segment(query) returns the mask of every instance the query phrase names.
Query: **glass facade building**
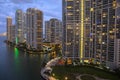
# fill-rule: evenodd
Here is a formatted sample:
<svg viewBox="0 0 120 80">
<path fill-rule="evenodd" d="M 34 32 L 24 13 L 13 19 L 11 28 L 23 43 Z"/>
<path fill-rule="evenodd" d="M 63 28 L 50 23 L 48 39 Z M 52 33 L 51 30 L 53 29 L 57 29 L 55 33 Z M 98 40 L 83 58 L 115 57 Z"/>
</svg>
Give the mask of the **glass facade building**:
<svg viewBox="0 0 120 80">
<path fill-rule="evenodd" d="M 32 48 L 39 49 L 41 48 L 41 44 L 43 40 L 43 15 L 42 11 L 39 10 L 35 8 L 29 8 L 28 10 L 27 8 L 26 17 L 27 22 L 26 20 L 26 22 L 27 26 L 26 24 L 27 28 L 26 27 L 27 30 L 27 44 L 31 46 Z"/>
<path fill-rule="evenodd" d="M 6 22 L 7 20 L 7 26 L 6 24 L 7 28 L 7 41 L 10 41 L 11 43 L 12 39 L 12 35 L 11 37 L 12 33 L 12 18 L 11 17 L 7 17 Z"/>
<path fill-rule="evenodd" d="M 117 55 L 116 50 L 117 46 L 116 43 L 118 38 L 119 40 L 120 36 L 120 1 L 118 0 L 91 0 L 91 9 L 94 9 L 91 12 L 91 22 L 92 34 L 92 38 L 91 36 L 92 42 L 91 40 L 93 48 L 94 58 L 96 62 L 96 63 L 105 65 L 110 67 L 113 68 L 115 67 L 116 59 L 116 53 Z"/>
<path fill-rule="evenodd" d="M 72 60 L 77 59 L 81 59 L 81 61 L 86 60 L 84 59 L 89 59 L 91 57 L 90 50 L 90 43 L 89 45 L 90 37 L 90 0 L 63 0 L 62 4 L 63 8 L 62 6 L 62 12 L 63 18 L 62 16 L 63 22 L 63 53 L 66 58 L 71 58 Z"/>
<path fill-rule="evenodd" d="M 119 53 L 117 52 L 116 52 L 118 40 L 120 39 L 120 0 L 63 0 L 62 6 L 63 6 L 62 10 L 63 20 L 63 52 L 64 56 L 70 58 L 74 59 L 77 58 L 83 60 L 92 60 L 95 64 L 99 64 L 110 67 L 111 68 L 115 68 L 116 66 L 116 62 L 120 59 L 116 60 Z"/>
<path fill-rule="evenodd" d="M 16 12 L 15 17 L 15 26 L 16 24 L 15 28 L 15 32 L 16 40 L 16 44 L 21 43 L 25 42 L 24 41 L 24 26 L 25 28 L 24 23 L 24 12 L 20 9 L 19 8 Z"/>
<path fill-rule="evenodd" d="M 53 18 L 51 19 L 50 20 L 45 22 L 45 31 L 46 37 L 46 41 L 53 43 L 61 44 L 62 42 L 62 22 L 60 20 Z"/>
</svg>

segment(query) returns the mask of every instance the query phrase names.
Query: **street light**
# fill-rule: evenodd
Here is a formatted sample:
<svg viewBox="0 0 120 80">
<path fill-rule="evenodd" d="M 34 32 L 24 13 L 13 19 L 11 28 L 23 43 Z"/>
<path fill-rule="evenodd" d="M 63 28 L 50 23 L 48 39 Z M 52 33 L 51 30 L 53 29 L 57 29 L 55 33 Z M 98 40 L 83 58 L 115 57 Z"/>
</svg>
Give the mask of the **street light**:
<svg viewBox="0 0 120 80">
<path fill-rule="evenodd" d="M 68 77 L 65 77 L 65 80 L 68 80 Z"/>
<path fill-rule="evenodd" d="M 55 76 L 54 72 L 52 75 Z"/>
</svg>

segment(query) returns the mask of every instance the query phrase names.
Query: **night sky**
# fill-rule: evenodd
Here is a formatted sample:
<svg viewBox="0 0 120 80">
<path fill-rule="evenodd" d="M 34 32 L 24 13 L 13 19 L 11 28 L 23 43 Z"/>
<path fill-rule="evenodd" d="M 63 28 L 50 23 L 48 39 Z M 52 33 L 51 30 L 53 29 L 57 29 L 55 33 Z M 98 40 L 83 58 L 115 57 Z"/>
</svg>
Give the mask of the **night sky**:
<svg viewBox="0 0 120 80">
<path fill-rule="evenodd" d="M 15 19 L 15 12 L 17 9 L 21 9 L 25 12 L 27 8 L 37 8 L 43 11 L 44 17 L 44 21 L 47 20 L 49 20 L 51 18 L 57 18 L 61 20 L 62 12 L 62 0 L 0 0 L 0 34 L 6 32 L 6 18 L 7 16 L 11 16 L 13 19 L 13 25 L 15 21 L 14 17 Z"/>
</svg>

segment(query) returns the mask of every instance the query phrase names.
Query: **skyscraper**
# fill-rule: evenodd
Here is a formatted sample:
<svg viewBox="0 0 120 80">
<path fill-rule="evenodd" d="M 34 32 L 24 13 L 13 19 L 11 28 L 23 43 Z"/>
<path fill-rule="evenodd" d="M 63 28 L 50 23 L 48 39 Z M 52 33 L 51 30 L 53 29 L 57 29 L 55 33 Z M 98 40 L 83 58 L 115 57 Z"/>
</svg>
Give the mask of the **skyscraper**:
<svg viewBox="0 0 120 80">
<path fill-rule="evenodd" d="M 88 0 L 63 0 L 63 5 L 61 6 L 63 6 L 62 10 L 63 14 L 63 53 L 66 58 L 71 58 L 72 60 L 76 59 L 80 59 L 82 61 L 86 59 L 92 58 L 91 57 L 92 55 L 90 53 L 90 43 L 89 45 L 90 37 L 90 1 Z"/>
<path fill-rule="evenodd" d="M 26 17 L 26 13 L 23 13 L 23 19 L 24 17 L 23 21 L 24 19 L 23 26 L 23 31 L 24 37 L 24 41 L 26 41 L 27 37 L 27 25 L 26 21 L 27 23 Z"/>
<path fill-rule="evenodd" d="M 7 17 L 6 21 L 7 19 L 7 41 L 10 41 L 11 43 L 12 39 L 11 35 L 12 31 L 11 33 L 12 22 L 12 18 L 11 17 Z"/>
<path fill-rule="evenodd" d="M 26 18 L 27 22 L 26 21 L 27 27 L 27 44 L 29 44 L 32 48 L 39 49 L 41 48 L 41 44 L 43 39 L 43 15 L 42 11 L 39 10 L 35 8 L 29 8 L 28 10 L 27 8 L 26 16 L 27 14 Z"/>
<path fill-rule="evenodd" d="M 15 17 L 15 23 L 16 27 L 15 25 L 16 29 L 15 31 L 17 32 L 15 32 L 16 34 L 16 44 L 24 42 L 24 26 L 25 28 L 24 23 L 24 14 L 22 10 L 18 9 L 16 12 Z"/>
<path fill-rule="evenodd" d="M 91 0 L 91 28 L 92 30 L 91 41 L 93 45 L 93 47 L 91 46 L 93 48 L 94 54 L 94 58 L 96 62 L 96 63 L 100 64 L 105 65 L 111 68 L 115 68 L 116 66 L 117 61 L 118 63 L 117 56 L 120 53 L 116 52 L 119 50 L 117 49 L 120 37 L 120 1 L 118 0 Z"/>
<path fill-rule="evenodd" d="M 17 42 L 15 40 L 15 25 L 12 25 L 11 28 L 11 42 L 13 43 Z"/>
<path fill-rule="evenodd" d="M 116 58 L 114 62 L 115 62 L 114 65 L 116 66 L 113 66 L 113 70 L 115 68 L 119 68 L 120 66 L 120 39 L 117 39 L 116 46 L 116 52 L 115 57 L 116 55 L 115 59 Z M 109 66 L 108 64 L 107 66 Z"/>
<path fill-rule="evenodd" d="M 62 44 L 62 22 L 60 20 L 54 18 L 50 19 L 50 20 L 45 22 L 45 31 L 46 37 L 46 41 L 59 44 Z"/>
<path fill-rule="evenodd" d="M 50 33 L 51 35 L 51 30 L 50 26 L 49 21 L 45 21 L 45 41 L 50 42 L 51 42 L 51 38 Z"/>
</svg>

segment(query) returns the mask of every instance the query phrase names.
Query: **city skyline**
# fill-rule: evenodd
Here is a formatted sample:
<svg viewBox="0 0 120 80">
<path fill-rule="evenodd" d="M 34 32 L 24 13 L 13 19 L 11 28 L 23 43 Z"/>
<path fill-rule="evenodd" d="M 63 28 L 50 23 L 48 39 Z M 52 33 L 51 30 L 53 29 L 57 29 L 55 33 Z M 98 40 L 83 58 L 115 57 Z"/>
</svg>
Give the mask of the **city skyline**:
<svg viewBox="0 0 120 80">
<path fill-rule="evenodd" d="M 0 7 L 1 12 L 0 15 L 0 26 L 3 25 L 0 28 L 0 43 L 1 41 L 0 51 L 3 53 L 0 53 L 0 64 L 2 64 L 0 68 L 0 80 L 10 80 L 8 79 L 15 80 L 55 80 L 95 80 L 120 80 L 120 22 L 120 0 L 57 0 L 6 0 L 2 0 L 0 3 L 7 4 L 7 7 L 2 8 Z M 6 20 L 4 22 L 4 16 Z"/>
<path fill-rule="evenodd" d="M 22 1 L 20 0 L 21 1 L 10 0 L 4 1 L 6 0 L 1 0 L 0 3 L 0 12 L 1 10 L 0 17 L 0 34 L 2 34 L 6 32 L 6 18 L 7 16 L 11 16 L 13 19 L 13 25 L 15 22 L 14 23 L 15 19 L 15 14 L 14 14 L 17 9 L 22 9 L 24 13 L 27 9 L 28 8 L 37 8 L 43 11 L 44 17 L 44 21 L 47 20 L 51 19 L 52 18 L 56 18 L 61 20 L 62 16 L 62 7 L 61 9 L 62 5 L 62 0 L 56 0 L 58 1 L 54 0 L 50 0 L 46 1 L 42 0 L 38 1 L 40 0 L 34 0 L 36 1 L 32 0 L 31 1 L 27 0 Z M 22 3 L 22 7 L 21 5 Z M 54 14 L 53 12 L 54 10 Z"/>
</svg>

